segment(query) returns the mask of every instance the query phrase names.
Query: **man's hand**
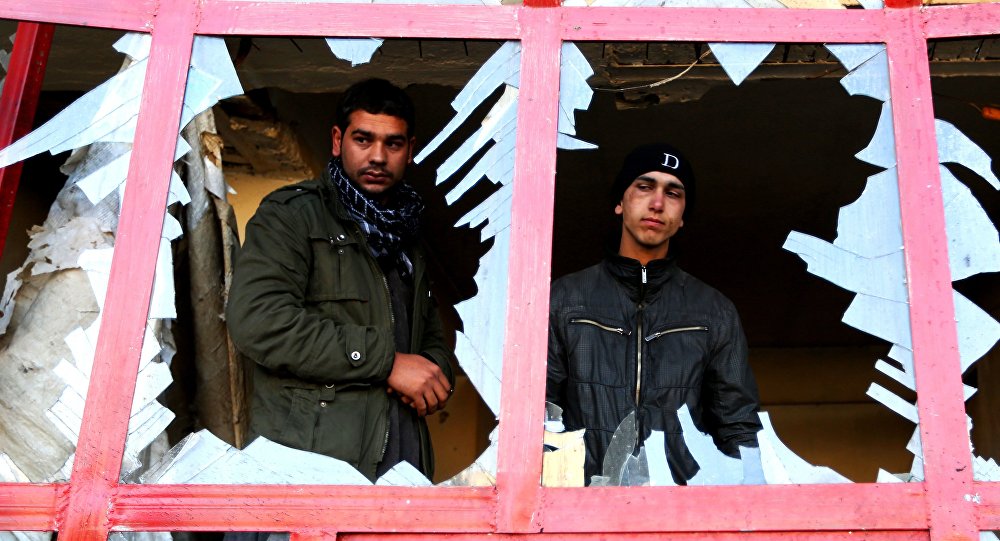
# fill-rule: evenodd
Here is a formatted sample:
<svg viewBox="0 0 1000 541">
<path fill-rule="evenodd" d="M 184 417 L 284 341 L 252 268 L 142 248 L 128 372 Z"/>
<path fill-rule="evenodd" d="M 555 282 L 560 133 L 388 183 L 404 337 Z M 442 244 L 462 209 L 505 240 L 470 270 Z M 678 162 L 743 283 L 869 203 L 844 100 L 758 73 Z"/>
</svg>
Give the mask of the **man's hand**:
<svg viewBox="0 0 1000 541">
<path fill-rule="evenodd" d="M 443 408 L 451 393 L 451 385 L 439 366 L 420 355 L 396 352 L 393 367 L 388 378 L 388 391 L 400 394 L 403 402 L 417 410 L 418 415 L 422 417 L 433 413 Z"/>
</svg>

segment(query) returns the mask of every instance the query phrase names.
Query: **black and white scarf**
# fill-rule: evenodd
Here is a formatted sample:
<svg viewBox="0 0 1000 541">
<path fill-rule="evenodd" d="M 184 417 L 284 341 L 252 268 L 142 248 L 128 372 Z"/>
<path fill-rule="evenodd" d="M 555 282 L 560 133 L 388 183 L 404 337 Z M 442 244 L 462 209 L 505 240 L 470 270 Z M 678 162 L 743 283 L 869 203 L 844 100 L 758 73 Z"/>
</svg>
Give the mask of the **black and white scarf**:
<svg viewBox="0 0 1000 541">
<path fill-rule="evenodd" d="M 358 223 L 366 237 L 370 251 L 376 259 L 398 259 L 404 266 L 407 272 L 412 275 L 413 266 L 403 247 L 417 236 L 420 224 L 420 216 L 424 208 L 421 198 L 413 188 L 404 182 L 400 182 L 391 189 L 395 191 L 392 195 L 393 208 L 387 208 L 372 200 L 355 186 L 345 175 L 340 158 L 333 158 L 329 164 L 329 173 L 340 200 L 351 217 Z"/>
</svg>

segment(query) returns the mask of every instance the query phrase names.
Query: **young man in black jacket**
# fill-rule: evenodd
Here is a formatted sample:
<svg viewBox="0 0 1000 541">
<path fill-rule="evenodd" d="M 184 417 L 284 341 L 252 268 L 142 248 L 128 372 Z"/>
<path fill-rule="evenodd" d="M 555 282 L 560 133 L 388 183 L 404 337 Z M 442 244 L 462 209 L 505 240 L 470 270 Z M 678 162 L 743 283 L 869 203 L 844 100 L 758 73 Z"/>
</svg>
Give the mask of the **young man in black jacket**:
<svg viewBox="0 0 1000 541">
<path fill-rule="evenodd" d="M 614 211 L 622 220 L 619 251 L 596 265 L 554 281 L 550 303 L 547 400 L 563 407 L 566 430 L 586 429 L 585 480 L 601 473 L 605 454 L 616 428 L 634 410 L 641 443 L 654 429 L 665 432 L 668 463 L 675 482 L 682 485 L 700 469 L 684 444 L 676 410 L 686 403 L 697 427 L 711 435 L 721 451 L 738 458 L 740 446 L 757 447 L 756 433 L 760 430 L 757 387 L 747 362 L 747 345 L 734 305 L 722 294 L 678 268 L 669 253 L 670 240 L 683 225 L 683 217 L 694 196 L 694 173 L 688 160 L 668 144 L 639 146 L 627 156 L 613 188 Z"/>
</svg>

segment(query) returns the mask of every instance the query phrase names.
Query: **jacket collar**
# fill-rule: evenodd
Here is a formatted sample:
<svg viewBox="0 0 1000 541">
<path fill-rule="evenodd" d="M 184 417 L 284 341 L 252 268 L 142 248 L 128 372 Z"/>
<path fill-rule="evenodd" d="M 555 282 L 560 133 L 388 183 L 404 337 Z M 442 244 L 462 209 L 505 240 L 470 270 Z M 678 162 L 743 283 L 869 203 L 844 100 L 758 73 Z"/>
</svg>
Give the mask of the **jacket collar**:
<svg viewBox="0 0 1000 541">
<path fill-rule="evenodd" d="M 679 278 L 679 271 L 674 258 L 670 257 L 650 261 L 644 268 L 637 260 L 617 255 L 613 255 L 606 258 L 603 262 L 603 266 L 615 280 L 621 284 L 632 300 L 636 302 L 645 301 L 649 302 L 655 299 L 664 285 L 671 280 Z M 645 283 L 643 283 L 643 269 L 645 269 Z"/>
</svg>

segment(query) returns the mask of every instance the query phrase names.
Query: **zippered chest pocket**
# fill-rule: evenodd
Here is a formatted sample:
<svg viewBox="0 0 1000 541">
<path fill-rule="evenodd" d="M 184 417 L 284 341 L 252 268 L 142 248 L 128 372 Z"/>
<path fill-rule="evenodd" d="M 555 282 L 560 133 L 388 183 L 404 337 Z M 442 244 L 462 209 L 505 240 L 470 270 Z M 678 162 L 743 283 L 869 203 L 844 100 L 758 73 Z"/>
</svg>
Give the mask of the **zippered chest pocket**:
<svg viewBox="0 0 1000 541">
<path fill-rule="evenodd" d="M 370 298 L 368 277 L 371 273 L 364 254 L 359 251 L 363 248 L 350 235 L 339 234 L 331 238 L 319 235 L 310 235 L 309 241 L 312 254 L 312 262 L 305 297 L 307 303 L 354 300 L 365 302 Z"/>
<path fill-rule="evenodd" d="M 704 372 L 704 365 L 709 355 L 709 325 L 698 322 L 685 322 L 656 327 L 644 337 L 645 355 L 645 363 L 646 381 L 652 391 L 667 388 L 700 388 Z"/>
<path fill-rule="evenodd" d="M 567 331 L 567 348 L 569 380 L 574 383 L 598 384 L 606 386 L 623 387 L 629 382 L 626 377 L 629 351 L 633 333 L 623 322 L 606 318 L 580 315 L 568 318 Z"/>
</svg>

